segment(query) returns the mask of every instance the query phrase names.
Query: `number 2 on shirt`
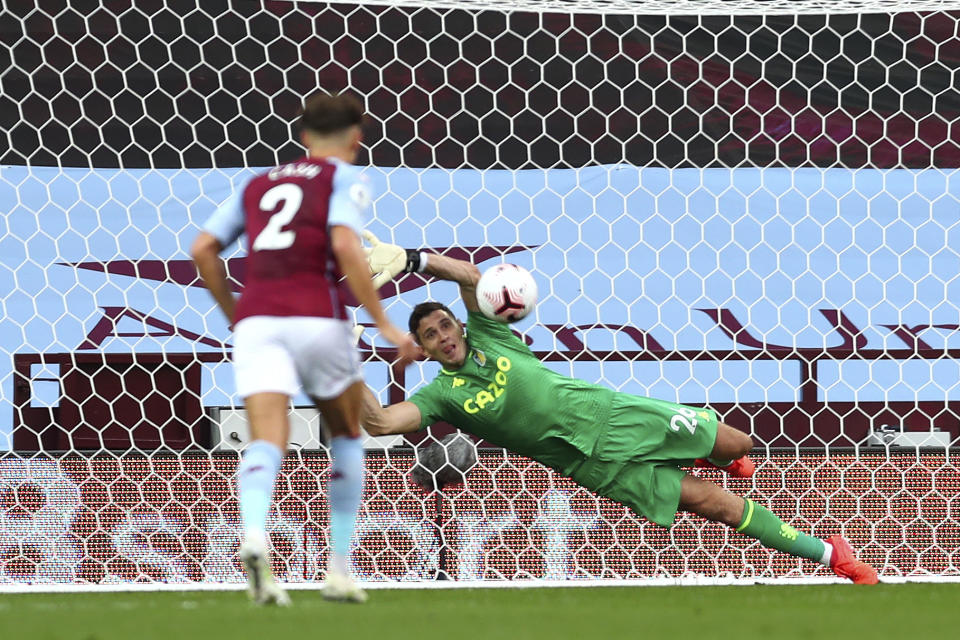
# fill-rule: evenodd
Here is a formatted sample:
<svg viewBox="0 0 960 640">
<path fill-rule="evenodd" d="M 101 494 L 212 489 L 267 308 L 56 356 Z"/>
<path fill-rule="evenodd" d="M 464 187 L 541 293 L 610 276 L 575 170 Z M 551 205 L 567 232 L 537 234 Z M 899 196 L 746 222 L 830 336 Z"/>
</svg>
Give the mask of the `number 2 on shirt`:
<svg viewBox="0 0 960 640">
<path fill-rule="evenodd" d="M 282 203 L 281 208 L 271 216 L 263 229 L 257 236 L 252 246 L 252 251 L 271 250 L 279 250 L 288 248 L 294 243 L 296 233 L 292 230 L 280 230 L 288 224 L 299 210 L 303 200 L 303 191 L 299 185 L 291 183 L 283 183 L 270 189 L 263 194 L 258 206 L 263 211 L 273 210 L 278 204 Z"/>
</svg>

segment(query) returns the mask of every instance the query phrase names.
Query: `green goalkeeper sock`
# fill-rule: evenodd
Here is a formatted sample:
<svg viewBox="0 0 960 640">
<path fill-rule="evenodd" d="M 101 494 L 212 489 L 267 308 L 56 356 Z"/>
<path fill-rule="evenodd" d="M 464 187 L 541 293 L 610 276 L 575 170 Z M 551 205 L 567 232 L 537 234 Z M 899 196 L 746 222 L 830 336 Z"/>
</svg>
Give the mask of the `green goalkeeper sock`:
<svg viewBox="0 0 960 640">
<path fill-rule="evenodd" d="M 736 530 L 740 533 L 758 540 L 762 545 L 793 555 L 819 562 L 824 560 L 826 548 L 824 542 L 819 539 L 801 532 L 783 521 L 766 508 L 747 498 L 742 521 Z"/>
</svg>

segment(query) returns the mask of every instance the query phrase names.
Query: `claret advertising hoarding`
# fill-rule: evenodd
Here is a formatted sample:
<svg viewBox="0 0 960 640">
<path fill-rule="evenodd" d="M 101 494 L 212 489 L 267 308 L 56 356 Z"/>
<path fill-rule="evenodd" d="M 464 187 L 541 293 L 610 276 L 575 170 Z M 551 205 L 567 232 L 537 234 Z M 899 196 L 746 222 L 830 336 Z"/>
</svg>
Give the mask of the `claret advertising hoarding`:
<svg viewBox="0 0 960 640">
<path fill-rule="evenodd" d="M 621 506 L 597 497 L 530 461 L 498 452 L 483 452 L 463 484 L 449 487 L 441 495 L 425 493 L 407 480 L 412 454 L 368 455 L 368 475 L 352 559 L 355 575 L 366 581 L 487 580 L 565 580 L 678 578 L 695 575 L 731 578 L 830 577 L 818 564 L 771 552 L 726 527 L 682 514 L 671 530 L 643 521 Z M 246 581 L 236 555 L 241 531 L 236 501 L 231 487 L 236 455 L 127 455 L 0 461 L 0 547 L 3 551 L 0 583 L 48 584 L 187 583 L 241 583 Z M 730 481 L 729 488 L 796 515 L 791 520 L 822 535 L 841 529 L 861 550 L 860 555 L 892 576 L 950 573 L 956 565 L 960 526 L 949 517 L 949 502 L 960 489 L 960 473 L 941 455 L 774 455 L 762 462 L 753 481 Z M 275 574 L 287 582 L 321 582 L 326 568 L 328 507 L 323 489 L 329 463 L 325 453 L 302 453 L 285 460 L 269 525 Z M 705 475 L 723 483 L 717 471 Z"/>
</svg>

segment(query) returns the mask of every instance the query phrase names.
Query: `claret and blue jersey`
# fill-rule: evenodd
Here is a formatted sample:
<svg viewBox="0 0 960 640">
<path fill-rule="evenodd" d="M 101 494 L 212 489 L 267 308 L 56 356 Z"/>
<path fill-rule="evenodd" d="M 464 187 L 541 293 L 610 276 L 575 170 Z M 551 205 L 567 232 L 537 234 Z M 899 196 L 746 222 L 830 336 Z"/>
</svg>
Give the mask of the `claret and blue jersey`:
<svg viewBox="0 0 960 640">
<path fill-rule="evenodd" d="M 342 224 L 360 234 L 363 228 L 365 212 L 371 202 L 371 191 L 360 169 L 337 159 L 304 157 L 296 161 L 275 167 L 253 178 L 226 201 L 204 225 L 204 230 L 215 236 L 223 247 L 230 245 L 245 231 L 249 241 L 244 291 L 237 305 L 235 321 L 251 316 L 314 316 L 347 319 L 343 296 L 338 284 L 339 271 L 330 246 L 329 227 Z"/>
</svg>

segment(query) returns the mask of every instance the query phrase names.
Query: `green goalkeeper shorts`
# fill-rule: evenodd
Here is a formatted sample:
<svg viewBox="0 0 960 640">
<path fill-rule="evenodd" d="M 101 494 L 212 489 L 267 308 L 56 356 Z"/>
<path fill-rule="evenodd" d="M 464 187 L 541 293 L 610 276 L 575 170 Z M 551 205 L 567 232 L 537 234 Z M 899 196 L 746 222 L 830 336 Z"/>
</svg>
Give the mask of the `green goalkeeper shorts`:
<svg viewBox="0 0 960 640">
<path fill-rule="evenodd" d="M 681 480 L 686 473 L 681 467 L 692 465 L 694 459 L 708 457 L 715 444 L 718 426 L 716 414 L 712 410 L 681 405 L 617 392 L 614 397 L 608 425 L 599 438 L 591 456 L 567 472 L 574 481 L 596 493 L 621 503 L 647 519 L 665 527 L 673 524 L 679 504 Z"/>
</svg>

